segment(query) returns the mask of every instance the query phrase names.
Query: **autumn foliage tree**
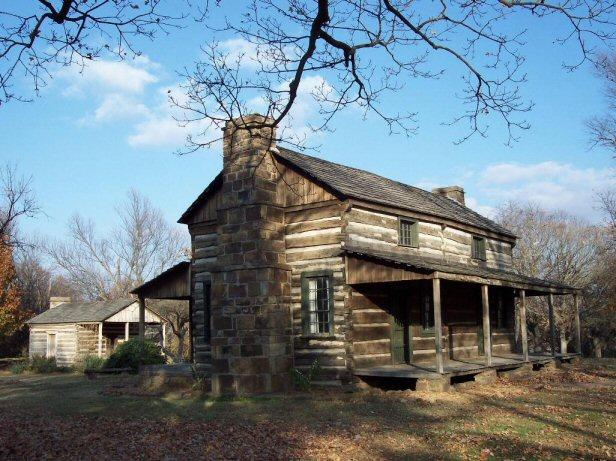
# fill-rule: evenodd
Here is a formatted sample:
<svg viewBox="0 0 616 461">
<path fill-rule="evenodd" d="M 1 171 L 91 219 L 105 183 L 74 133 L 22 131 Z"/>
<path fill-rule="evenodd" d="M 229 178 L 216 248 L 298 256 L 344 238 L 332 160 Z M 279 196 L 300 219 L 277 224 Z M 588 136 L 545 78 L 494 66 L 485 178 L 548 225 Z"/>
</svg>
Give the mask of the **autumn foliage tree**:
<svg viewBox="0 0 616 461">
<path fill-rule="evenodd" d="M 0 355 L 7 353 L 9 348 L 6 345 L 14 335 L 24 328 L 24 322 L 31 316 L 29 312 L 22 309 L 18 282 L 16 274 L 12 251 L 12 247 L 0 242 Z"/>
</svg>

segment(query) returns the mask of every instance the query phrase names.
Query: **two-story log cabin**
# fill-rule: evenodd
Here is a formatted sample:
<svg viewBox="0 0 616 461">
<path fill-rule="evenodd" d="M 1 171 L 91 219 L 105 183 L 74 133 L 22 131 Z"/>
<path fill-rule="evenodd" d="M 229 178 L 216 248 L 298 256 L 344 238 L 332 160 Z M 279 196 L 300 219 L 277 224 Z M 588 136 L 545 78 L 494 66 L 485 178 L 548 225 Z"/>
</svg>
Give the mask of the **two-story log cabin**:
<svg viewBox="0 0 616 461">
<path fill-rule="evenodd" d="M 211 381 L 213 394 L 258 393 L 288 389 L 290 369 L 306 370 L 317 360 L 321 367 L 318 383 L 337 385 L 379 378 L 417 380 L 419 385 L 432 378 L 448 383 L 453 376 L 551 361 L 552 357 L 528 355 L 524 301 L 526 296 L 575 294 L 574 288 L 521 275 L 512 270 L 512 252 L 517 236 L 465 206 L 463 189 L 455 186 L 427 191 L 366 172 L 275 146 L 271 128 L 237 129 L 237 123 L 229 122 L 224 132 L 223 169 L 178 221 L 187 225 L 192 239 L 192 261 L 176 266 L 134 291 L 141 298 L 188 298 L 191 306 L 193 359 L 197 370 Z M 264 118 L 255 114 L 242 120 L 249 127 Z M 516 341 L 516 321 L 520 338 Z"/>
</svg>

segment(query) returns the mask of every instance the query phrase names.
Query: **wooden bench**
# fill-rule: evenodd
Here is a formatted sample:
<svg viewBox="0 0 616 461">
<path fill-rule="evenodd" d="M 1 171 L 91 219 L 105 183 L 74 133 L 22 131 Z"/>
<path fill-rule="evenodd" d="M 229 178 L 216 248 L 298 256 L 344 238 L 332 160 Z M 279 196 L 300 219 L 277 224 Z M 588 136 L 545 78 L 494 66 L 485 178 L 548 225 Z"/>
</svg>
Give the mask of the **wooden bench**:
<svg viewBox="0 0 616 461">
<path fill-rule="evenodd" d="M 97 375 L 104 374 L 119 374 L 133 372 L 132 368 L 103 368 L 101 369 L 85 369 L 84 374 L 90 379 L 96 379 Z"/>
</svg>

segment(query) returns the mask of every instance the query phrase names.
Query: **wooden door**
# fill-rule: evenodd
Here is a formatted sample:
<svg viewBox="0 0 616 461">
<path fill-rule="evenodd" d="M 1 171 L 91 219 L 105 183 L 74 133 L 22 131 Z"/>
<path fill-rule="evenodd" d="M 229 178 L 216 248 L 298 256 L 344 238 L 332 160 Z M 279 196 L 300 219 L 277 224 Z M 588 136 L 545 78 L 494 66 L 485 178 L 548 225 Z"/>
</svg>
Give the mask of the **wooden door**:
<svg viewBox="0 0 616 461">
<path fill-rule="evenodd" d="M 55 357 L 56 355 L 56 348 L 57 350 L 56 341 L 56 334 L 48 334 L 47 336 L 47 340 L 46 357 Z"/>
<path fill-rule="evenodd" d="M 412 356 L 412 335 L 410 321 L 410 316 L 408 298 L 403 292 L 397 293 L 392 302 L 391 329 L 391 346 L 392 364 L 410 363 Z"/>
</svg>

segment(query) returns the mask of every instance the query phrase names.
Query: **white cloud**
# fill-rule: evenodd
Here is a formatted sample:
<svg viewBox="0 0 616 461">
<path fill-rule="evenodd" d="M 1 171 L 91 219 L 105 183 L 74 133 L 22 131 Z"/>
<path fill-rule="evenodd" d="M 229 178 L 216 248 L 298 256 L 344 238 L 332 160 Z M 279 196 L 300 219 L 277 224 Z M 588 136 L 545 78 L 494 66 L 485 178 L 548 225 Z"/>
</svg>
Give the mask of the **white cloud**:
<svg viewBox="0 0 616 461">
<path fill-rule="evenodd" d="M 220 43 L 220 50 L 225 54 L 224 59 L 225 62 L 232 66 L 240 62 L 241 67 L 247 69 L 256 69 L 260 66 L 259 61 L 259 50 L 256 44 L 254 44 L 242 38 L 234 38 Z"/>
<path fill-rule="evenodd" d="M 502 163 L 488 166 L 480 175 L 478 185 L 483 196 L 488 197 L 494 204 L 510 200 L 535 203 L 548 210 L 563 210 L 593 220 L 597 220 L 597 213 L 595 209 L 597 192 L 616 185 L 615 173 L 613 169 L 578 168 L 570 164 L 553 161 L 548 161 L 532 164 Z"/>
<path fill-rule="evenodd" d="M 58 71 L 57 76 L 69 84 L 62 93 L 67 96 L 82 95 L 94 89 L 101 89 L 105 91 L 110 91 L 133 94 L 142 93 L 147 85 L 158 82 L 158 77 L 151 72 L 158 70 L 159 66 L 151 61 L 145 55 L 131 61 L 115 61 L 103 60 L 89 61 L 85 67 L 75 66 L 63 68 Z"/>
<path fill-rule="evenodd" d="M 143 122 L 138 123 L 135 127 L 134 133 L 128 137 L 128 143 L 133 147 L 154 147 L 181 146 L 184 142 L 188 133 L 187 128 L 179 126 L 177 122 L 171 117 L 159 116 Z"/>
<path fill-rule="evenodd" d="M 142 103 L 137 99 L 131 96 L 118 93 L 112 93 L 104 96 L 101 102 L 93 113 L 83 117 L 79 120 L 81 124 L 92 124 L 113 121 L 117 121 L 132 120 L 136 118 L 141 118 L 149 116 L 150 110 L 146 105 Z"/>
</svg>

